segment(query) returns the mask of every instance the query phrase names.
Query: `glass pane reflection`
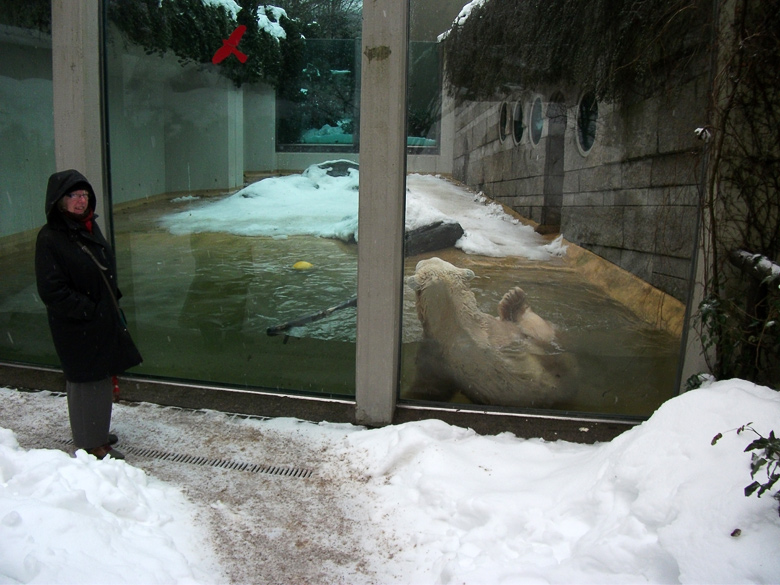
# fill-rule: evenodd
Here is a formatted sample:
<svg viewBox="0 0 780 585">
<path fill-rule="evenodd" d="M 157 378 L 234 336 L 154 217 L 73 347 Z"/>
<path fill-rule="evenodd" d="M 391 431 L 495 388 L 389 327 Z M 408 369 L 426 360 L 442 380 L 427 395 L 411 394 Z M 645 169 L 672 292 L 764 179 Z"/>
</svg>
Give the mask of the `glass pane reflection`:
<svg viewBox="0 0 780 585">
<path fill-rule="evenodd" d="M 343 160 L 320 166 L 338 157 L 328 144 L 328 154 L 277 153 L 277 131 L 349 121 L 356 96 L 349 60 L 354 58 L 354 41 L 313 42 L 308 51 L 319 56 L 341 56 L 347 61 L 323 65 L 329 73 L 341 71 L 327 88 L 345 90 L 339 111 L 324 119 L 290 118 L 274 87 L 261 83 L 236 84 L 215 64 L 183 62 L 170 53 L 151 56 L 109 24 L 107 48 L 108 96 L 114 227 L 123 303 L 132 331 L 146 361 L 132 372 L 158 377 L 348 396 L 354 394 L 356 308 L 352 305 L 298 327 L 287 327 L 277 336 L 267 330 L 302 319 L 356 295 L 357 164 Z M 252 58 L 250 38 L 238 45 Z M 322 92 L 311 99 L 334 97 Z"/>
<path fill-rule="evenodd" d="M 33 260 L 36 234 L 45 221 L 44 210 L 45 191 L 49 175 L 55 171 L 52 72 L 52 48 L 50 28 L 51 5 L 47 1 L 27 4 L 7 3 L 0 11 L 0 100 L 2 111 L 0 118 L 0 196 L 0 275 L 0 360 L 47 365 L 58 365 L 48 327 L 45 308 L 37 294 Z"/>
<path fill-rule="evenodd" d="M 542 112 L 542 103 L 541 98 L 538 97 L 534 99 L 531 109 L 530 116 L 530 135 L 532 143 L 535 145 L 540 142 L 544 125 L 544 118 Z"/>
<path fill-rule="evenodd" d="M 325 147 L 330 151 L 337 145 L 347 152 L 356 152 L 358 139 L 357 132 L 359 125 L 359 89 L 358 84 L 360 40 L 307 39 L 304 46 L 303 68 L 295 75 L 285 79 L 277 100 L 277 149 L 282 150 L 302 150 L 303 144 L 311 150 L 316 146 Z"/>
<path fill-rule="evenodd" d="M 461 69 L 446 78 L 443 90 L 453 101 L 453 116 L 441 118 L 441 136 L 453 136 L 452 174 L 409 174 L 407 183 L 405 280 L 402 331 L 400 400 L 638 417 L 647 416 L 676 393 L 687 276 L 695 243 L 695 166 L 679 159 L 677 174 L 660 186 L 640 171 L 629 153 L 643 150 L 637 141 L 627 144 L 618 106 L 601 109 L 592 95 L 553 81 L 524 86 L 522 76 L 501 73 L 517 70 L 510 57 L 494 60 L 500 71 L 475 70 L 480 55 L 501 55 L 501 33 L 481 29 L 489 3 L 471 10 L 480 14 L 473 29 L 468 28 L 468 9 L 460 14 L 456 33 L 448 30 L 458 12 L 438 23 L 444 63 Z M 411 31 L 436 20 L 436 15 L 451 7 L 443 0 L 434 6 L 413 1 Z M 656 119 L 630 119 L 631 127 L 657 128 Z M 499 79 L 496 87 L 482 88 L 479 83 Z M 485 45 L 467 46 L 476 39 L 485 39 Z M 446 79 L 463 85 L 447 87 Z M 529 140 L 522 140 L 526 122 Z"/>
</svg>

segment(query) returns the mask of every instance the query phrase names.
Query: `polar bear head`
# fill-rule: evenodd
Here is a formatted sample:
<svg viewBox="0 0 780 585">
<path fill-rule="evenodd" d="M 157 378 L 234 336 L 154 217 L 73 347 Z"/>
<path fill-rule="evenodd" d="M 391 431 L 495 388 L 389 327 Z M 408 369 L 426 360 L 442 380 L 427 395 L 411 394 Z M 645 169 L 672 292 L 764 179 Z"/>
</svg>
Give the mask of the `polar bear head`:
<svg viewBox="0 0 780 585">
<path fill-rule="evenodd" d="M 454 284 L 459 283 L 465 289 L 469 288 L 466 283 L 475 277 L 475 273 L 469 269 L 458 268 L 452 264 L 436 257 L 419 261 L 415 270 L 415 274 L 406 279 L 406 284 L 416 291 L 421 291 L 430 284 L 442 280 L 447 280 Z"/>
<path fill-rule="evenodd" d="M 425 336 L 431 338 L 450 337 L 458 327 L 462 327 L 464 321 L 477 321 L 486 317 L 479 309 L 474 295 L 468 283 L 476 276 L 472 270 L 460 268 L 437 257 L 418 261 L 414 275 L 407 278 L 406 283 L 416 294 L 416 304 L 418 316 Z"/>
</svg>

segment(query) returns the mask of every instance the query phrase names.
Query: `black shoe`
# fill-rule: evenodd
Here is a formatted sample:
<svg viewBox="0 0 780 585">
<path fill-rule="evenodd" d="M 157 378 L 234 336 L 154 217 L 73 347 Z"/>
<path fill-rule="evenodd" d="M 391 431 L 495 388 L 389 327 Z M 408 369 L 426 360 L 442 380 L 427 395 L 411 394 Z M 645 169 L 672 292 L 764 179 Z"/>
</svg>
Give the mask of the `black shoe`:
<svg viewBox="0 0 780 585">
<path fill-rule="evenodd" d="M 109 445 L 113 445 L 117 444 L 119 439 L 117 435 L 109 432 L 108 437 L 108 443 Z"/>
<path fill-rule="evenodd" d="M 121 452 L 108 446 L 108 448 L 107 446 L 108 451 L 106 455 L 111 458 L 119 460 L 123 460 L 125 459 L 125 455 Z"/>
<path fill-rule="evenodd" d="M 90 454 L 94 456 L 99 460 L 103 460 L 104 458 L 109 457 L 120 460 L 125 460 L 125 455 L 119 451 L 107 444 L 96 448 L 85 450 Z"/>
</svg>

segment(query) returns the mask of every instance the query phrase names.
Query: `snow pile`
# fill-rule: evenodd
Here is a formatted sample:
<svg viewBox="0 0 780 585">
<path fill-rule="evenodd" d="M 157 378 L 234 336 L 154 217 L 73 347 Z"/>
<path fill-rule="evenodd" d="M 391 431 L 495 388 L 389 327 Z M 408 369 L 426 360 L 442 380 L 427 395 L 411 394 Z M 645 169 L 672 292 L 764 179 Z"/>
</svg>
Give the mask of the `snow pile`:
<svg viewBox="0 0 780 585">
<path fill-rule="evenodd" d="M 356 237 L 358 210 L 358 171 L 350 171 L 347 176 L 334 177 L 327 174 L 327 169 L 317 165 L 313 165 L 301 174 L 269 178 L 250 185 L 227 198 L 214 202 L 206 202 L 187 210 L 161 217 L 160 223 L 176 235 L 204 232 L 223 232 L 246 236 L 261 236 L 284 237 L 298 235 L 309 235 L 350 241 Z"/>
<path fill-rule="evenodd" d="M 219 582 L 219 576 L 191 519 L 197 512 L 177 489 L 145 475 L 143 471 L 116 460 L 98 461 L 81 450 L 75 459 L 60 451 L 20 449 L 11 431 L 0 428 L 0 583 L 195 583 Z"/>
<path fill-rule="evenodd" d="M 327 169 L 346 161 L 331 161 L 311 166 L 300 174 L 268 178 L 252 184 L 223 200 L 199 203 L 183 211 L 163 216 L 159 222 L 173 234 L 180 235 L 202 232 L 223 232 L 246 236 L 268 236 L 280 238 L 298 235 L 340 239 L 349 242 L 358 240 L 358 205 L 359 171 L 351 168 L 345 176 L 330 176 Z M 414 174 L 407 176 L 406 218 L 405 227 L 407 231 L 440 221 L 459 223 L 464 230 L 464 235 L 455 245 L 466 253 L 497 257 L 518 256 L 536 260 L 546 260 L 566 253 L 561 239 L 550 244 L 531 227 L 508 214 L 501 205 L 436 176 Z"/>
<path fill-rule="evenodd" d="M 189 195 L 185 195 L 187 196 L 182 196 L 176 197 L 170 200 L 173 203 L 178 203 L 182 202 L 195 201 L 200 199 L 200 197 L 199 196 Z"/>
<path fill-rule="evenodd" d="M 750 455 L 743 450 L 756 436 L 735 430 L 749 421 L 765 437 L 780 422 L 780 393 L 739 380 L 716 383 L 668 401 L 648 421 L 608 443 L 592 445 L 519 439 L 508 433 L 490 437 L 432 420 L 368 430 L 351 425 L 303 424 L 293 419 L 239 420 L 215 412 L 208 421 L 209 432 L 225 439 L 224 452 L 240 451 L 235 424 L 252 426 L 320 453 L 318 475 L 350 486 L 338 491 L 345 501 L 330 500 L 333 515 L 351 507 L 350 530 L 362 531 L 363 551 L 355 551 L 355 560 L 372 567 L 379 579 L 356 573 L 346 581 L 337 569 L 329 582 L 418 584 L 557 583 L 780 583 L 780 518 L 773 497 L 744 497 L 743 488 L 750 483 Z M 214 501 L 185 502 L 180 493 L 121 461 L 97 461 L 81 453 L 74 459 L 59 451 L 22 451 L 7 430 L 0 437 L 0 583 L 187 583 L 220 581 L 221 575 L 208 564 L 209 529 L 192 521 Z M 214 474 L 184 474 L 190 493 L 202 493 Z M 144 428 L 160 427 L 170 409 L 143 409 Z M 266 522 L 257 529 L 295 539 L 291 528 Z M 314 542 L 335 537 L 309 526 L 305 538 Z M 224 516 L 235 532 L 247 529 L 243 517 Z M 200 424 L 191 426 L 194 442 L 203 431 Z M 303 484 L 288 484 L 288 490 L 307 489 Z M 4 402 L 14 392 L 0 389 Z M 724 436 L 713 446 L 712 440 L 719 432 Z M 263 548 L 263 564 L 270 553 Z"/>
<path fill-rule="evenodd" d="M 553 256 L 564 255 L 566 247 L 562 245 L 562 238 L 549 245 L 530 225 L 525 225 L 507 213 L 501 205 L 491 201 L 482 194 L 474 194 L 457 185 L 435 176 L 415 174 L 407 176 L 406 230 L 411 230 L 437 221 L 458 222 L 464 230 L 464 235 L 455 245 L 466 253 L 495 257 L 519 256 L 535 260 L 548 260 Z"/>
<path fill-rule="evenodd" d="M 750 455 L 742 451 L 756 436 L 733 431 L 750 420 L 765 437 L 780 422 L 780 392 L 736 380 L 684 394 L 663 405 L 649 421 L 608 443 L 595 446 L 537 440 L 520 440 L 509 434 L 488 438 L 435 420 L 352 434 L 348 439 L 351 448 L 362 454 L 359 468 L 372 478 L 370 485 L 376 494 L 372 520 L 408 539 L 408 546 L 393 560 L 406 568 L 409 583 L 747 583 L 776 583 L 780 581 L 780 520 L 774 498 L 744 497 L 743 488 L 750 483 Z M 713 447 L 712 438 L 721 431 L 725 436 Z"/>
</svg>

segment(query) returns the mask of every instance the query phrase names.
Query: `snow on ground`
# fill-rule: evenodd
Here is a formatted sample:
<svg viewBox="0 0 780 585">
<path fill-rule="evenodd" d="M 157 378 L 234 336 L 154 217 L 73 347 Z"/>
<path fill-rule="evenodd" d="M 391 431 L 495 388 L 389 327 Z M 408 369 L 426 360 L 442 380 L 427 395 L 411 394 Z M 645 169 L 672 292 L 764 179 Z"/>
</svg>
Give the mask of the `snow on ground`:
<svg viewBox="0 0 780 585">
<path fill-rule="evenodd" d="M 410 230 L 438 221 L 459 223 L 464 230 L 463 236 L 455 245 L 467 253 L 494 257 L 519 256 L 535 260 L 547 260 L 554 256 L 564 255 L 566 249 L 561 238 L 549 243 L 530 226 L 524 224 L 507 213 L 502 206 L 480 194 L 474 194 L 462 186 L 431 175 L 412 174 L 407 177 L 406 229 Z"/>
<path fill-rule="evenodd" d="M 207 543 L 191 520 L 192 506 L 184 497 L 179 487 L 167 485 L 134 467 L 116 462 L 100 462 L 80 450 L 74 458 L 59 450 L 21 450 L 11 430 L 0 429 L 0 583 L 98 583 L 119 582 L 158 583 L 212 582 L 213 569 L 208 567 Z"/>
<path fill-rule="evenodd" d="M 0 583 L 192 583 L 251 582 L 300 583 L 488 584 L 502 583 L 780 583 L 780 520 L 777 501 L 770 497 L 744 497 L 743 488 L 750 483 L 750 454 L 743 451 L 756 435 L 735 430 L 748 422 L 766 437 L 780 422 L 780 392 L 734 379 L 689 392 L 665 403 L 649 420 L 607 443 L 588 445 L 520 439 L 512 435 L 482 436 L 434 419 L 371 430 L 350 425 L 312 424 L 290 419 L 240 419 L 212 412 L 171 431 L 174 420 L 196 417 L 194 413 L 161 407 L 117 405 L 114 430 L 132 444 L 176 440 L 244 459 L 274 450 L 270 437 L 291 456 L 315 465 L 318 481 L 279 482 L 276 496 L 263 495 L 273 482 L 227 470 L 190 471 L 191 463 L 151 462 L 129 454 L 127 462 L 95 460 L 81 452 L 74 459 L 57 449 L 22 449 L 13 434 L 68 429 L 64 398 L 1 389 L 0 434 Z M 232 485 L 244 485 L 238 497 L 228 495 Z M 136 466 L 144 466 L 167 479 L 166 483 Z M 308 577 L 299 564 L 313 558 Z M 270 566 L 274 573 L 257 577 Z"/>
</svg>

